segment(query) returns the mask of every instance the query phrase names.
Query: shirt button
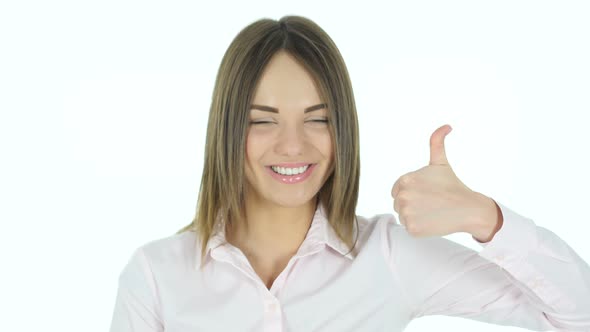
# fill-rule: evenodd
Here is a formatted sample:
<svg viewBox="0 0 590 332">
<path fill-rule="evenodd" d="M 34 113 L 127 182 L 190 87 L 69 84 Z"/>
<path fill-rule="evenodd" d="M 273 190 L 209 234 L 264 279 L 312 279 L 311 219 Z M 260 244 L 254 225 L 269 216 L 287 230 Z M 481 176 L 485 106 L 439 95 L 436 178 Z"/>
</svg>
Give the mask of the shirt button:
<svg viewBox="0 0 590 332">
<path fill-rule="evenodd" d="M 266 306 L 266 311 L 269 312 L 276 312 L 278 310 L 279 306 L 279 305 L 273 302 L 271 303 L 267 303 Z"/>
<path fill-rule="evenodd" d="M 499 255 L 495 257 L 496 262 L 503 262 L 505 258 L 506 257 L 502 254 Z"/>
</svg>

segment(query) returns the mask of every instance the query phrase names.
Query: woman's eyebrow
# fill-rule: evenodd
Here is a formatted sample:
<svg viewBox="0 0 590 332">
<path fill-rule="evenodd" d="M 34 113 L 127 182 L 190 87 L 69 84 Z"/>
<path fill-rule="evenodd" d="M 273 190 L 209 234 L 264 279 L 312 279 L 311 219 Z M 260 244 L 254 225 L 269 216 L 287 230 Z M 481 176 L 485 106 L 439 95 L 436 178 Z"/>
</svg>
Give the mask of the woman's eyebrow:
<svg viewBox="0 0 590 332">
<path fill-rule="evenodd" d="M 274 107 L 262 105 L 252 104 L 249 109 L 255 109 L 268 112 L 279 113 L 278 109 Z M 306 113 L 317 110 L 322 109 L 326 107 L 326 103 L 322 103 L 305 108 L 304 113 Z"/>
</svg>

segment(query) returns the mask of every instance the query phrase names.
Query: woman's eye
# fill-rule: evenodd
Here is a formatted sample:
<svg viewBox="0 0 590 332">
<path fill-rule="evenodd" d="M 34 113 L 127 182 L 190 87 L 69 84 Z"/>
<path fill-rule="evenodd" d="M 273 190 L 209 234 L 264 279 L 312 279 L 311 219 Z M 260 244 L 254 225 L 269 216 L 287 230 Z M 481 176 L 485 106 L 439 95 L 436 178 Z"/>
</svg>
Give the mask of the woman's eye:
<svg viewBox="0 0 590 332">
<path fill-rule="evenodd" d="M 271 124 L 275 122 L 270 121 L 251 121 L 248 123 L 252 125 L 263 124 Z"/>
<path fill-rule="evenodd" d="M 328 122 L 328 120 L 326 119 L 311 119 L 306 121 L 307 122 L 309 122 L 321 124 L 327 124 Z"/>
<path fill-rule="evenodd" d="M 253 120 L 248 122 L 251 125 L 264 125 L 275 124 L 278 122 L 266 120 Z M 319 124 L 321 125 L 326 124 L 329 122 L 328 119 L 310 119 L 305 121 L 307 123 Z"/>
</svg>

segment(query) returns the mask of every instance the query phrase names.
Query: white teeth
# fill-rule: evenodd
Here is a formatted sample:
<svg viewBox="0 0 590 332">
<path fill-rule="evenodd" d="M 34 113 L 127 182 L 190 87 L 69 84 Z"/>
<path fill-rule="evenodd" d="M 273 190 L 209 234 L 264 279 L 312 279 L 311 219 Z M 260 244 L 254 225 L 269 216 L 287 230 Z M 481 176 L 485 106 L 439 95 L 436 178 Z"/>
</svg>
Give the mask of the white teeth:
<svg viewBox="0 0 590 332">
<path fill-rule="evenodd" d="M 295 175 L 300 174 L 304 172 L 308 169 L 309 165 L 305 166 L 304 166 L 297 168 L 287 168 L 275 166 L 271 166 L 271 169 L 277 173 L 281 174 L 282 175 Z"/>
</svg>

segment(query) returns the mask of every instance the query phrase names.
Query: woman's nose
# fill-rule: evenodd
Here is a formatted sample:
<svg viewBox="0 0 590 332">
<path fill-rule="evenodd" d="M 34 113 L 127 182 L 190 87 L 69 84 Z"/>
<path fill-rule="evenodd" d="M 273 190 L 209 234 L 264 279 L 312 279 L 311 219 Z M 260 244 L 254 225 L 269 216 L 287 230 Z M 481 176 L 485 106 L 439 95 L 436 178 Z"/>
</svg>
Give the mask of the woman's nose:
<svg viewBox="0 0 590 332">
<path fill-rule="evenodd" d="M 303 128 L 301 126 L 293 125 L 286 125 L 281 128 L 278 137 L 275 147 L 277 154 L 288 156 L 298 156 L 303 154 L 304 145 L 304 141 L 305 141 Z"/>
</svg>

